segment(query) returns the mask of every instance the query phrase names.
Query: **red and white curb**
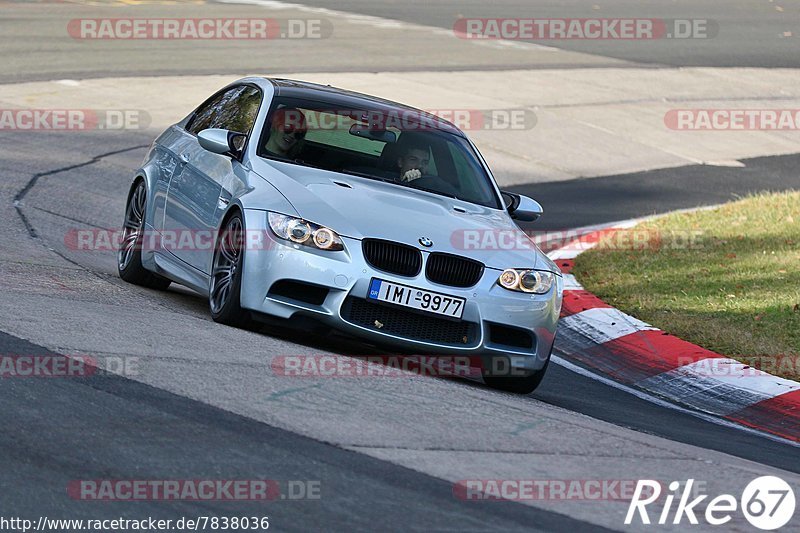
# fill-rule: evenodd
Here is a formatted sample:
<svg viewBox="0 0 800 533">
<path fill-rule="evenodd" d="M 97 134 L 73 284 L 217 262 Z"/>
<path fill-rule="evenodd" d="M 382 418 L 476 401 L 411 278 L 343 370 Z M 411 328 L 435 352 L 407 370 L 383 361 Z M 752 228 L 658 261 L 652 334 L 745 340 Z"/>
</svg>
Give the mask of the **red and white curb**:
<svg viewBox="0 0 800 533">
<path fill-rule="evenodd" d="M 689 408 L 786 439 L 800 443 L 800 383 L 772 375 L 680 339 L 614 308 L 583 288 L 571 273 L 575 257 L 594 246 L 603 237 L 616 231 L 632 227 L 639 221 L 629 221 L 598 229 L 579 231 L 579 237 L 548 255 L 560 268 L 564 276 L 564 294 L 559 331 L 558 349 L 570 360 L 623 384 Z"/>
</svg>

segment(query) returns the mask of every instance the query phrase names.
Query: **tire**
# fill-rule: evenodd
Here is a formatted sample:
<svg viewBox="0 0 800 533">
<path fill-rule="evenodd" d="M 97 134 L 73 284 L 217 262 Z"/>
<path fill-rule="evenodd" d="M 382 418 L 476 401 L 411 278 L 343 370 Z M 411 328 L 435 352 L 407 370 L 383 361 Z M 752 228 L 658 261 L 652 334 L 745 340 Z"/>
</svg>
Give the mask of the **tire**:
<svg viewBox="0 0 800 533">
<path fill-rule="evenodd" d="M 141 253 L 144 234 L 144 224 L 146 204 L 146 187 L 144 181 L 138 180 L 129 198 L 123 225 L 123 237 L 117 255 L 117 265 L 120 278 L 129 283 L 157 290 L 165 290 L 170 286 L 171 281 L 144 268 L 141 259 Z"/>
<path fill-rule="evenodd" d="M 253 321 L 249 312 L 241 308 L 240 302 L 243 258 L 244 254 L 243 238 L 244 234 L 241 214 L 237 212 L 225 220 L 216 242 L 212 264 L 212 271 L 209 288 L 209 306 L 212 319 L 216 322 L 234 327 L 247 328 L 251 326 Z"/>
<path fill-rule="evenodd" d="M 519 394 L 529 394 L 533 392 L 538 388 L 542 381 L 548 368 L 552 351 L 552 347 L 544 366 L 540 369 L 523 376 L 492 376 L 487 374 L 485 368 L 482 372 L 483 379 L 486 385 L 496 389 Z"/>
</svg>

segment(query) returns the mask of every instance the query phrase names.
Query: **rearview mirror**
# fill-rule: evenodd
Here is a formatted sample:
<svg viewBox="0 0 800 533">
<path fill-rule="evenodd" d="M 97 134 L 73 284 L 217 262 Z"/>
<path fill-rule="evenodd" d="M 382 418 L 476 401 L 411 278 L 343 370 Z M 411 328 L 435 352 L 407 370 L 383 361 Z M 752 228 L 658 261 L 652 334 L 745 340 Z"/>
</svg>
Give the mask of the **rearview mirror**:
<svg viewBox="0 0 800 533">
<path fill-rule="evenodd" d="M 211 152 L 223 155 L 239 158 L 246 139 L 246 135 L 240 133 L 222 129 L 210 128 L 202 131 L 198 133 L 198 141 L 202 148 Z"/>
<path fill-rule="evenodd" d="M 543 208 L 538 202 L 529 197 L 505 191 L 501 191 L 505 206 L 508 212 L 513 219 L 525 222 L 532 222 L 538 219 L 543 213 Z"/>
<path fill-rule="evenodd" d="M 353 124 L 349 130 L 349 134 L 377 141 L 388 143 L 395 143 L 397 137 L 394 132 L 383 129 L 375 129 L 363 124 Z"/>
</svg>

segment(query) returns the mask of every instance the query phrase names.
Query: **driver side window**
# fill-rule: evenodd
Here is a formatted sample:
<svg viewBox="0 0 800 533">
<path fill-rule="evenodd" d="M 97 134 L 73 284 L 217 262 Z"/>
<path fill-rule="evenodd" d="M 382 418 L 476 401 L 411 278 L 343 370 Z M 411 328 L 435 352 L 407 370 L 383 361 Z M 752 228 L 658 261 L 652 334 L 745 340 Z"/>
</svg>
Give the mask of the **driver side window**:
<svg viewBox="0 0 800 533">
<path fill-rule="evenodd" d="M 251 86 L 239 86 L 220 93 L 202 105 L 195 113 L 186 126 L 188 132 L 196 135 L 201 131 L 211 128 L 218 128 L 248 134 L 252 131 L 261 102 L 261 90 Z"/>
</svg>

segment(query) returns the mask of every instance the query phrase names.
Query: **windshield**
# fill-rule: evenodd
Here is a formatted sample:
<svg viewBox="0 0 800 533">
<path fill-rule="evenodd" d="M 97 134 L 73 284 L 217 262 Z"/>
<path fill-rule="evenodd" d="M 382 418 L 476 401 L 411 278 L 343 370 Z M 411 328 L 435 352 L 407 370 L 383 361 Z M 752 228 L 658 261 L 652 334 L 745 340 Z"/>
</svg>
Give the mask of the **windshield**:
<svg viewBox="0 0 800 533">
<path fill-rule="evenodd" d="M 490 179 L 469 142 L 461 136 L 438 129 L 434 120 L 412 111 L 401 111 L 396 115 L 362 109 L 339 109 L 330 103 L 292 98 L 274 98 L 259 144 L 259 156 L 392 183 L 401 186 L 414 188 L 492 208 L 500 208 L 498 197 Z"/>
</svg>

